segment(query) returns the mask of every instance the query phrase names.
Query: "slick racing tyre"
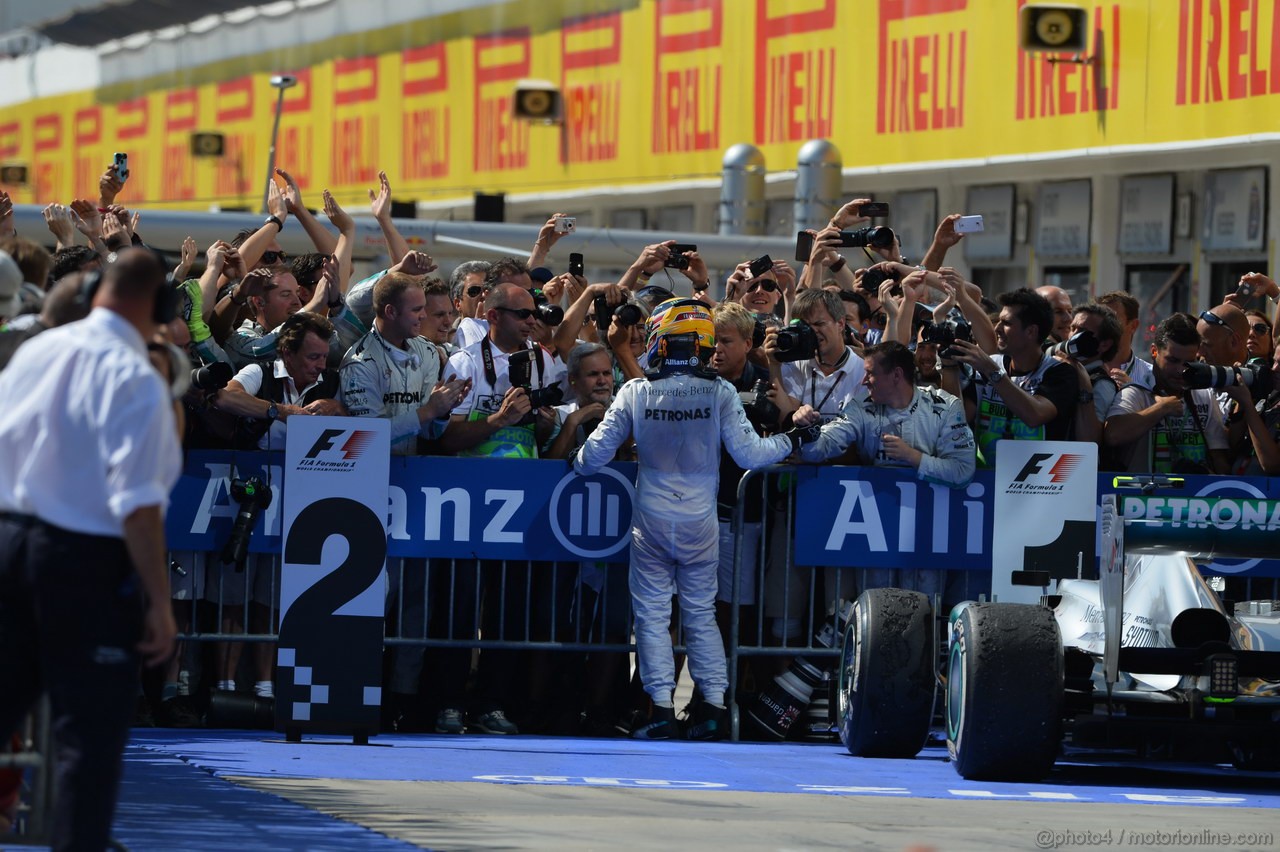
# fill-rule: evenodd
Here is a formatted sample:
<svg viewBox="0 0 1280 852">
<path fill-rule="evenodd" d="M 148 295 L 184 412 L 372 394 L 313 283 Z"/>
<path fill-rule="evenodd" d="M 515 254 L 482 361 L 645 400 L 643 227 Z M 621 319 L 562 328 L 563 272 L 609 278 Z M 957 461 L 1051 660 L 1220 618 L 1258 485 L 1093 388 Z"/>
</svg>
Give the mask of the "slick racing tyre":
<svg viewBox="0 0 1280 852">
<path fill-rule="evenodd" d="M 936 654 L 934 649 L 933 614 L 929 598 L 923 593 L 887 588 L 865 590 L 857 600 L 844 637 L 837 687 L 837 712 L 841 741 L 852 755 L 867 757 L 912 758 L 919 752 L 927 738 L 933 706 Z"/>
<path fill-rule="evenodd" d="M 1063 691 L 1063 653 L 1058 625 L 1050 609 L 1033 605 L 995 603 L 968 605 L 953 622 L 947 669 L 947 723 L 948 749 L 957 772 L 966 779 L 1024 781 L 1041 779 L 1052 768 L 1060 744 Z"/>
</svg>

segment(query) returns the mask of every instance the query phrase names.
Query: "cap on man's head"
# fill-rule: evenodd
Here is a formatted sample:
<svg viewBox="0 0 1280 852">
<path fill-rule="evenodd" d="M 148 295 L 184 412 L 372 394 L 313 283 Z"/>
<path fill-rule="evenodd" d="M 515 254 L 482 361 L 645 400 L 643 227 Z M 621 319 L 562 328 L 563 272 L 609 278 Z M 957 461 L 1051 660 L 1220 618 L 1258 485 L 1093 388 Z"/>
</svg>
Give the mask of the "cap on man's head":
<svg viewBox="0 0 1280 852">
<path fill-rule="evenodd" d="M 17 316 L 22 309 L 22 302 L 20 293 L 23 282 L 23 273 L 16 262 L 9 253 L 0 249 L 0 315 L 8 319 Z"/>
<path fill-rule="evenodd" d="M 544 285 L 549 282 L 555 277 L 555 273 L 551 269 L 544 267 L 536 267 L 529 270 L 528 274 L 535 283 Z"/>
</svg>

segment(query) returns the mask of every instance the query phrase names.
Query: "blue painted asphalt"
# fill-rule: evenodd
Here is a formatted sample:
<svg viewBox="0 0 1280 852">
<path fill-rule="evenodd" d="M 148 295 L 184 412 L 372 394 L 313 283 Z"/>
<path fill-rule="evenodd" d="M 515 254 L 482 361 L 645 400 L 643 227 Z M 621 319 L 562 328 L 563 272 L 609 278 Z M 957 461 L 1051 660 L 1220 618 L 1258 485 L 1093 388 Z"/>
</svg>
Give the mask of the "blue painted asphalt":
<svg viewBox="0 0 1280 852">
<path fill-rule="evenodd" d="M 683 789 L 692 790 L 927 798 L 961 800 L 1009 800 L 1280 808 L 1280 774 L 1240 773 L 1227 767 L 1148 766 L 1131 763 L 1062 761 L 1042 783 L 1022 784 L 964 781 L 946 760 L 945 749 L 929 748 L 915 760 L 881 760 L 850 757 L 839 745 L 739 743 L 644 742 L 577 738 L 393 735 L 375 737 L 370 746 L 355 746 L 336 738 L 309 738 L 300 744 L 289 744 L 268 733 L 143 729 L 134 731 L 133 749 L 160 759 L 175 759 L 215 777 L 255 777 L 462 782 Z M 145 768 L 134 758 L 128 772 Z"/>
<path fill-rule="evenodd" d="M 176 759 L 164 752 L 131 744 L 125 755 L 125 772 L 112 836 L 131 850 L 200 850 L 204 852 L 242 852 L 259 849 L 331 852 L 406 852 L 420 848 L 271 795 L 221 781 L 204 768 Z"/>
</svg>

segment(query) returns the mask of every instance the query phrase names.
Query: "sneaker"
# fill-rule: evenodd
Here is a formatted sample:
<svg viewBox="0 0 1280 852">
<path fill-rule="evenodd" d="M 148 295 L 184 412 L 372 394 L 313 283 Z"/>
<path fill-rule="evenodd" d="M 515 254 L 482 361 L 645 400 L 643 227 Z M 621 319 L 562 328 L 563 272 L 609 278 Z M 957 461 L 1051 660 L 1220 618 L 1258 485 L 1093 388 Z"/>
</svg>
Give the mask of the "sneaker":
<svg viewBox="0 0 1280 852">
<path fill-rule="evenodd" d="M 499 709 L 483 714 L 474 720 L 475 730 L 480 733 L 510 735 L 518 734 L 519 730 L 511 721 L 506 718 L 504 711 Z"/>
<path fill-rule="evenodd" d="M 728 727 L 727 708 L 718 707 L 706 701 L 701 701 L 692 711 L 693 724 L 689 727 L 686 735 L 688 739 L 693 740 L 713 741 L 726 739 L 729 732 Z"/>
<path fill-rule="evenodd" d="M 666 740 L 679 738 L 679 728 L 674 708 L 654 706 L 649 722 L 635 730 L 631 734 L 632 738 L 652 740 Z"/>
<path fill-rule="evenodd" d="M 443 734 L 462 734 L 466 731 L 462 711 L 455 708 L 445 708 L 439 712 L 436 719 L 435 732 Z"/>
</svg>

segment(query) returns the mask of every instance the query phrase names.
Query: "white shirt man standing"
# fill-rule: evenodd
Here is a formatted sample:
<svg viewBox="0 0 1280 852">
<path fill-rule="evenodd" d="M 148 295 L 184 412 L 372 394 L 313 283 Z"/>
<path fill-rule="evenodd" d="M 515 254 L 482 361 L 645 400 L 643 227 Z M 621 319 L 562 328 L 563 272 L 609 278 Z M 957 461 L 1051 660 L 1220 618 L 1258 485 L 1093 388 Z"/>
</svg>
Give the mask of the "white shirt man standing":
<svg viewBox="0 0 1280 852">
<path fill-rule="evenodd" d="M 146 341 L 173 316 L 174 298 L 159 260 L 148 251 L 129 249 L 108 264 L 92 297 L 93 310 L 86 319 L 45 332 L 23 346 L 0 377 L 0 456 L 6 459 L 0 470 L 0 666 L 0 740 L 6 741 L 45 688 L 50 693 L 58 758 L 53 848 L 105 849 L 119 784 L 121 758 L 138 693 L 138 662 L 159 666 L 171 655 L 176 631 L 171 606 L 164 529 L 164 510 L 182 464 L 170 393 L 148 358 Z"/>
</svg>

